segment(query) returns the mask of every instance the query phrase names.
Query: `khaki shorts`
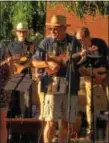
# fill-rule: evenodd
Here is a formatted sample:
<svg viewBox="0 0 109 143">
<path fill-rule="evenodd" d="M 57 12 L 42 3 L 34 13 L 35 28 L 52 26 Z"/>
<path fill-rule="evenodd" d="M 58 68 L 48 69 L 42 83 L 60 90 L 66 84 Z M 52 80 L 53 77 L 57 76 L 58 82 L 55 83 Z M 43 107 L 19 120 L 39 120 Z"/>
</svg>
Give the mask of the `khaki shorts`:
<svg viewBox="0 0 109 143">
<path fill-rule="evenodd" d="M 59 94 L 57 95 L 53 95 L 47 94 L 46 96 L 45 94 L 44 110 L 42 113 L 44 115 L 41 115 L 45 121 L 58 121 L 58 119 L 62 119 L 66 121 L 68 121 L 68 95 Z M 70 116 L 69 121 L 73 123 L 75 122 L 77 115 L 77 110 L 78 100 L 78 96 L 74 96 L 76 95 L 72 96 L 71 95 L 71 99 L 70 102 L 71 100 L 70 106 L 71 104 L 70 109 Z"/>
</svg>

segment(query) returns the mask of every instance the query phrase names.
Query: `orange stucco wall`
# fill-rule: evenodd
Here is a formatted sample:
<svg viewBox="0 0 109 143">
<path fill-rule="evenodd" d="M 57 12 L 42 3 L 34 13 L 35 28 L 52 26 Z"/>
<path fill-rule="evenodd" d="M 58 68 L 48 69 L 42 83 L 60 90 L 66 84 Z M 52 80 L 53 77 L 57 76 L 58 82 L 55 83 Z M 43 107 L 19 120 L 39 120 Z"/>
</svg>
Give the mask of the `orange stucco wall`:
<svg viewBox="0 0 109 143">
<path fill-rule="evenodd" d="M 108 30 L 109 32 L 108 25 L 108 17 L 105 16 L 105 17 L 98 15 L 94 17 L 86 15 L 84 19 L 81 19 L 74 14 L 73 12 L 69 12 L 65 11 L 65 10 L 61 4 L 60 2 L 59 4 L 56 8 L 48 6 L 50 5 L 48 4 L 47 3 L 46 19 L 46 20 L 48 23 L 52 15 L 58 14 L 65 15 L 67 18 L 67 23 L 71 24 L 71 26 L 67 28 L 68 33 L 72 34 L 73 33 L 77 30 L 76 29 L 80 28 L 82 26 L 87 26 L 90 30 L 92 36 L 102 38 L 108 43 Z M 48 32 L 48 27 L 46 27 L 45 34 L 48 35 L 49 31 Z"/>
</svg>

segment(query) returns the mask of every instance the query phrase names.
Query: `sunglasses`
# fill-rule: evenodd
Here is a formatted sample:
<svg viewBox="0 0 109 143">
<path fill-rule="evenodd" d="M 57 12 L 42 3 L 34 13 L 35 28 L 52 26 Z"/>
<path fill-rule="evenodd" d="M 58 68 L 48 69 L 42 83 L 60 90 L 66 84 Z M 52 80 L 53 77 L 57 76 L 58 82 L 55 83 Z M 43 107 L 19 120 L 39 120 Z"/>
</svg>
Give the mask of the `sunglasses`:
<svg viewBox="0 0 109 143">
<path fill-rule="evenodd" d="M 65 26 L 58 26 L 56 27 L 50 27 L 49 30 L 52 31 L 57 31 L 64 27 Z"/>
<path fill-rule="evenodd" d="M 49 30 L 52 31 L 57 31 L 58 29 L 59 28 L 54 28 L 50 27 Z"/>
</svg>

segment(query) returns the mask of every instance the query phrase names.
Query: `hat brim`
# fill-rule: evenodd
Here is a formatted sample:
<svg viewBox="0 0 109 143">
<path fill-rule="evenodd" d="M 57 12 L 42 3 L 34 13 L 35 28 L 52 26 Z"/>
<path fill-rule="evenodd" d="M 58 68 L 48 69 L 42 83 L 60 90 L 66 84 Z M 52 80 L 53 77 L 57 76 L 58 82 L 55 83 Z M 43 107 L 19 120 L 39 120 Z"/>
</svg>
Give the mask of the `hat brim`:
<svg viewBox="0 0 109 143">
<path fill-rule="evenodd" d="M 18 31 L 27 32 L 29 30 L 27 29 L 14 29 L 12 30 L 17 32 Z"/>
<path fill-rule="evenodd" d="M 70 24 L 66 24 L 60 25 L 62 24 L 56 24 L 46 23 L 46 26 L 63 26 L 67 27 L 72 26 Z"/>
</svg>

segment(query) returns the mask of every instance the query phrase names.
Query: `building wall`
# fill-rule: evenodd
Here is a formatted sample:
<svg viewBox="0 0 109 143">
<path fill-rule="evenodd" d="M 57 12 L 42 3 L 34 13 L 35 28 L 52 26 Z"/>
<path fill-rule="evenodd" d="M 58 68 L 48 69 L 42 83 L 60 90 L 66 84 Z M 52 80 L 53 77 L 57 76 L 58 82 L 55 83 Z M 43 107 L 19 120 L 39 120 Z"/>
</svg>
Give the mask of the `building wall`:
<svg viewBox="0 0 109 143">
<path fill-rule="evenodd" d="M 99 15 L 95 17 L 89 16 L 86 15 L 84 19 L 81 19 L 74 14 L 73 12 L 69 12 L 65 11 L 62 5 L 60 4 L 55 8 L 52 7 L 52 8 L 48 5 L 50 4 L 47 4 L 46 19 L 47 22 L 49 22 L 52 15 L 58 14 L 63 15 L 65 15 L 67 18 L 67 23 L 71 24 L 71 26 L 67 28 L 68 33 L 72 34 L 74 33 L 76 29 L 80 28 L 82 26 L 87 26 L 90 30 L 92 36 L 95 37 L 103 38 L 108 44 L 108 37 L 109 39 L 108 34 L 109 31 L 108 26 L 108 17 L 104 17 Z M 45 30 L 46 35 L 48 35 L 49 31 L 47 26 L 46 28 L 46 32 Z"/>
</svg>

